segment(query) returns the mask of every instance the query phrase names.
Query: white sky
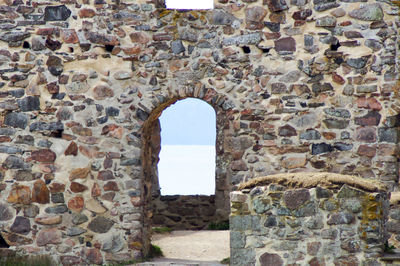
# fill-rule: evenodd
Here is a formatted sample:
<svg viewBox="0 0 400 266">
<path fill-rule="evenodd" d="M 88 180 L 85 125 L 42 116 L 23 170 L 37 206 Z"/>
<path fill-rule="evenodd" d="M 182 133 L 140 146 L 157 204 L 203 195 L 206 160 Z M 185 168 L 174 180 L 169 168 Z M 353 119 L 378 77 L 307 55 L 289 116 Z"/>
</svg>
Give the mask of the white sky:
<svg viewBox="0 0 400 266">
<path fill-rule="evenodd" d="M 214 0 L 166 0 L 166 5 L 168 9 L 213 9 L 213 4 Z"/>
<path fill-rule="evenodd" d="M 192 98 L 188 98 L 177 102 L 163 111 L 160 117 L 161 129 L 161 141 L 160 162 L 158 163 L 159 181 L 162 195 L 194 195 L 198 194 L 211 195 L 215 193 L 215 152 L 216 130 L 216 115 L 214 109 L 204 101 Z"/>
</svg>

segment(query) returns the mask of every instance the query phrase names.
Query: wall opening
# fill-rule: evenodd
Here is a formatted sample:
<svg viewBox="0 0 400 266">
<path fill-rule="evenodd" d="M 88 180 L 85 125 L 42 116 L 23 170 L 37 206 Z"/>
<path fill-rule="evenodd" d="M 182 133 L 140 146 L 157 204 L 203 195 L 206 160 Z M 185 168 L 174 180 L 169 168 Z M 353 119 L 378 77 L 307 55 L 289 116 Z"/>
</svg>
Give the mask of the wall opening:
<svg viewBox="0 0 400 266">
<path fill-rule="evenodd" d="M 215 153 L 216 131 L 216 115 L 214 109 L 204 101 L 193 98 L 189 98 L 179 101 L 165 109 L 160 116 L 161 134 L 161 149 L 159 157 L 158 170 L 160 190 L 162 195 L 211 195 L 215 194 Z"/>
<path fill-rule="evenodd" d="M 10 247 L 3 237 L 2 236 L 0 232 L 0 248 L 8 248 Z"/>
<path fill-rule="evenodd" d="M 189 10 L 193 10 L 198 9 L 202 10 L 209 9 L 213 9 L 214 7 L 214 0 L 203 0 L 199 1 L 193 0 L 166 0 L 166 7 L 169 9 Z"/>
</svg>

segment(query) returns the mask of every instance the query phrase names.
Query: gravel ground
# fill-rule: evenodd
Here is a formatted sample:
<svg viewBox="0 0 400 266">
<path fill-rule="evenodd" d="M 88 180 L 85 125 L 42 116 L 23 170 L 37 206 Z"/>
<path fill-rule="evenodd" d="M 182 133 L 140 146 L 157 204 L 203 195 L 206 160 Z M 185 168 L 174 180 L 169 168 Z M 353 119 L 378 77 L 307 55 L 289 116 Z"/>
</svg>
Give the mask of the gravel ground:
<svg viewBox="0 0 400 266">
<path fill-rule="evenodd" d="M 190 260 L 194 261 L 213 262 L 218 262 L 230 256 L 229 243 L 229 230 L 217 231 L 201 230 L 203 231 L 173 231 L 168 234 L 155 234 L 152 238 L 152 244 L 156 245 L 160 247 L 166 259 Z M 210 265 L 218 265 L 216 264 L 207 264 Z"/>
</svg>

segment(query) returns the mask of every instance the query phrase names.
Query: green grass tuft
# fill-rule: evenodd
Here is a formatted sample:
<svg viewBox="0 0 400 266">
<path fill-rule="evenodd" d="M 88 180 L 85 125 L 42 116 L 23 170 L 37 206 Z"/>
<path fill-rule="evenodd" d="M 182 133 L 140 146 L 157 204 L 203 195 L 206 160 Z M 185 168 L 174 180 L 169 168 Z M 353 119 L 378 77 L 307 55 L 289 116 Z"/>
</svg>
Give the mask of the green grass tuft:
<svg viewBox="0 0 400 266">
<path fill-rule="evenodd" d="M 225 221 L 221 222 L 211 223 L 208 225 L 208 230 L 229 230 L 229 221 Z"/>
<path fill-rule="evenodd" d="M 226 257 L 228 258 L 225 258 L 219 262 L 222 264 L 226 264 L 229 265 L 230 263 L 230 257 Z"/>
<path fill-rule="evenodd" d="M 174 230 L 172 228 L 166 227 L 155 227 L 153 228 L 152 229 L 153 233 L 157 233 L 162 234 L 170 233 Z"/>
<path fill-rule="evenodd" d="M 163 256 L 163 253 L 160 247 L 155 245 L 151 244 L 150 249 L 148 256 L 148 258 L 152 258 L 161 257 Z"/>
</svg>

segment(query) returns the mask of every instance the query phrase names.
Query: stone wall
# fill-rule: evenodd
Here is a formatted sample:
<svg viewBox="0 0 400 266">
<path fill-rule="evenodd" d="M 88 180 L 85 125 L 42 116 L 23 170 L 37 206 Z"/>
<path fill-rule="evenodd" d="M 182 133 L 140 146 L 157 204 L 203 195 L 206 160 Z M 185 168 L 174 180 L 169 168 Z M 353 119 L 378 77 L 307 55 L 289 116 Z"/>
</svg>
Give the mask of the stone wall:
<svg viewBox="0 0 400 266">
<path fill-rule="evenodd" d="M 157 199 L 153 200 L 154 208 L 155 212 L 152 220 L 153 226 L 164 226 L 175 229 L 182 230 L 192 230 L 207 229 L 210 224 L 218 221 L 215 216 L 215 196 L 197 195 L 173 195 L 169 196 L 162 196 Z"/>
<path fill-rule="evenodd" d="M 232 211 L 230 219 L 231 255 L 231 265 L 272 265 L 276 266 L 287 265 L 385 265 L 378 262 L 384 251 L 384 245 L 387 239 L 385 224 L 387 219 L 387 209 L 389 204 L 387 192 L 379 191 L 379 186 L 372 185 L 365 188 L 357 182 L 346 184 L 340 176 L 332 177 L 330 184 L 325 183 L 315 186 L 307 183 L 310 174 L 305 173 L 293 183 L 291 176 L 281 175 L 274 181 L 269 180 L 262 185 L 231 193 L 231 203 Z M 285 185 L 272 183 L 277 180 Z"/>
<path fill-rule="evenodd" d="M 358 175 L 382 181 L 393 191 L 398 189 L 399 171 L 398 152 L 400 112 L 398 77 L 398 7 L 387 1 L 345 0 L 259 0 L 215 1 L 215 9 L 206 11 L 180 11 L 163 9 L 163 1 L 127 0 L 72 0 L 50 1 L 0 0 L 0 232 L 11 248 L 21 252 L 58 254 L 64 264 L 92 263 L 97 264 L 147 255 L 150 242 L 150 229 L 153 215 L 152 200 L 158 197 L 157 167 L 159 147 L 158 118 L 162 111 L 177 100 L 192 97 L 201 99 L 213 106 L 217 116 L 215 217 L 226 218 L 229 213 L 229 192 L 240 183 L 261 176 L 286 172 L 329 172 Z"/>
</svg>

